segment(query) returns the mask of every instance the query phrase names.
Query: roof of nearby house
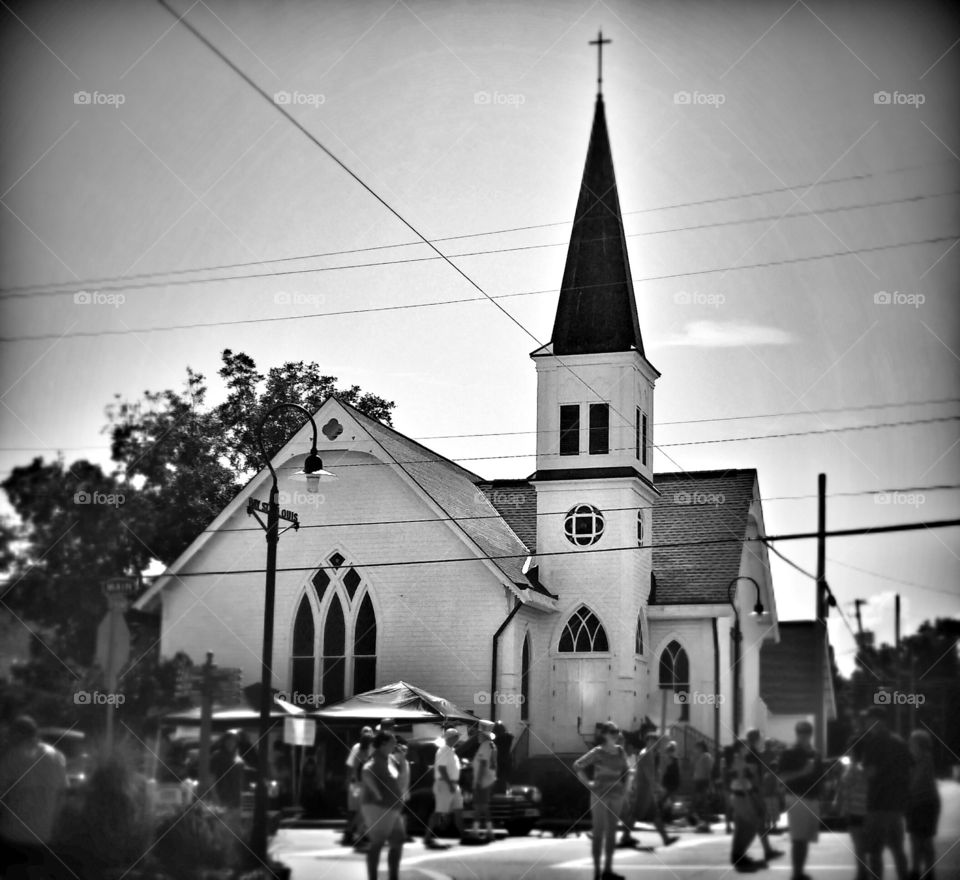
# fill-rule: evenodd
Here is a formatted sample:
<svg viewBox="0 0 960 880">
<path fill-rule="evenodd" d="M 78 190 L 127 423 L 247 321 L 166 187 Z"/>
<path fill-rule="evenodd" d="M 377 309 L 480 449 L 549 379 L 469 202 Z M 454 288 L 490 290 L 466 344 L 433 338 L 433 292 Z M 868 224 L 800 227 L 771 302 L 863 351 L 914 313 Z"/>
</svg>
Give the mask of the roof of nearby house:
<svg viewBox="0 0 960 880">
<path fill-rule="evenodd" d="M 519 537 L 509 521 L 500 515 L 483 490 L 479 477 L 395 430 L 369 417 L 340 401 L 379 444 L 393 461 L 407 473 L 480 549 L 511 582 L 521 589 L 528 589 L 551 598 L 557 598 L 535 578 L 528 577 L 523 571 L 525 562 L 532 552 Z"/>
<path fill-rule="evenodd" d="M 653 567 L 655 582 L 649 601 L 651 605 L 716 603 L 728 603 L 728 585 L 740 572 L 742 549 L 741 541 L 745 535 L 757 477 L 756 469 L 720 470 L 654 474 L 654 484 L 661 494 L 654 503 L 652 522 L 654 540 Z"/>
<path fill-rule="evenodd" d="M 819 693 L 817 685 L 815 620 L 779 621 L 780 642 L 764 641 L 761 646 L 760 659 L 760 694 L 770 713 L 785 715 L 814 715 Z M 837 717 L 829 658 L 829 645 L 825 642 L 824 689 L 827 700 L 827 718 Z"/>
</svg>

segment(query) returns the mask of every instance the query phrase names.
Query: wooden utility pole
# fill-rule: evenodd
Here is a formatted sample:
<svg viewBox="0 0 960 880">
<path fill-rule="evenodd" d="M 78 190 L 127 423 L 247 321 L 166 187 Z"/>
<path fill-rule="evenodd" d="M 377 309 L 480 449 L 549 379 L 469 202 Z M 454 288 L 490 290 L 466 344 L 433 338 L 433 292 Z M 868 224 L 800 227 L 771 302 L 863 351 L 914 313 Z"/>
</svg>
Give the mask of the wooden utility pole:
<svg viewBox="0 0 960 880">
<path fill-rule="evenodd" d="M 898 734 L 902 734 L 902 703 L 901 684 L 902 680 L 901 671 L 902 656 L 901 651 L 901 597 L 899 593 L 895 595 L 895 666 L 894 670 L 895 680 L 894 694 L 895 710 L 895 729 Z"/>
<path fill-rule="evenodd" d="M 207 652 L 205 664 L 202 671 L 202 686 L 200 736 L 198 763 L 198 773 L 199 789 L 203 797 L 207 796 L 211 787 L 210 760 L 212 725 L 213 679 L 213 652 Z"/>
<path fill-rule="evenodd" d="M 816 746 L 823 756 L 827 754 L 826 729 L 826 713 L 825 709 L 826 695 L 825 677 L 831 672 L 826 667 L 826 620 L 827 612 L 825 567 L 826 557 L 826 475 L 822 473 L 818 475 L 818 516 L 816 601 L 815 640 L 816 659 L 815 657 L 817 703 L 815 707 L 814 733 Z"/>
<path fill-rule="evenodd" d="M 866 604 L 866 600 L 860 599 L 859 598 L 854 600 L 858 634 L 857 638 L 859 650 L 863 648 L 863 632 L 861 611 L 861 607 Z"/>
</svg>

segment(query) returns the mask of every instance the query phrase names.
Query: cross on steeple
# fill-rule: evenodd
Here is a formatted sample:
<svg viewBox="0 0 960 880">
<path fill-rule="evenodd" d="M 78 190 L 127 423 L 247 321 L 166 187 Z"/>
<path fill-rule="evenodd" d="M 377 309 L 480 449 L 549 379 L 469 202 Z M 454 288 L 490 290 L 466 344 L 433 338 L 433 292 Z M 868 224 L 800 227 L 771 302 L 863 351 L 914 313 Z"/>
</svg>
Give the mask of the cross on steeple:
<svg viewBox="0 0 960 880">
<path fill-rule="evenodd" d="M 604 44 L 608 44 L 612 42 L 610 39 L 603 39 L 602 35 L 602 31 L 598 30 L 598 35 L 597 39 L 589 42 L 589 45 L 596 45 L 598 48 L 598 98 L 602 93 L 602 48 Z"/>
</svg>

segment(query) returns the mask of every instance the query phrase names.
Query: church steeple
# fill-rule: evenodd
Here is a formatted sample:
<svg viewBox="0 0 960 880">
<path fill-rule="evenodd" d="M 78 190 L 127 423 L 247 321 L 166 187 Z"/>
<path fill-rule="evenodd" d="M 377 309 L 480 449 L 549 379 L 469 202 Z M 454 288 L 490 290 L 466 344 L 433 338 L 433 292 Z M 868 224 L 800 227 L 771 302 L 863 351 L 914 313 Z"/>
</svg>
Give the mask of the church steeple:
<svg viewBox="0 0 960 880">
<path fill-rule="evenodd" d="M 636 350 L 640 355 L 644 354 L 607 128 L 602 93 L 602 67 L 598 72 L 598 89 L 593 124 L 568 251 L 552 337 L 552 352 L 556 355 L 600 353 Z M 598 40 L 591 43 L 601 52 L 605 41 L 598 33 Z"/>
</svg>

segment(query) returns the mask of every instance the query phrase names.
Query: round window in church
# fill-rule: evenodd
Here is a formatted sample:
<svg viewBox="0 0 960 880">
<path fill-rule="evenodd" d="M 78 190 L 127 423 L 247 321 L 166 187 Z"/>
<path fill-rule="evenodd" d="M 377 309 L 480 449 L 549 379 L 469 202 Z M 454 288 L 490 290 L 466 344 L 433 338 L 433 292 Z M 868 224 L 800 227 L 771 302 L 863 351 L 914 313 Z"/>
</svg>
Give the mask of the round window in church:
<svg viewBox="0 0 960 880">
<path fill-rule="evenodd" d="M 587 504 L 580 504 L 571 509 L 565 517 L 564 526 L 565 535 L 570 542 L 579 546 L 588 546 L 596 543 L 601 538 L 604 528 L 604 519 L 602 513 L 596 508 Z"/>
</svg>

